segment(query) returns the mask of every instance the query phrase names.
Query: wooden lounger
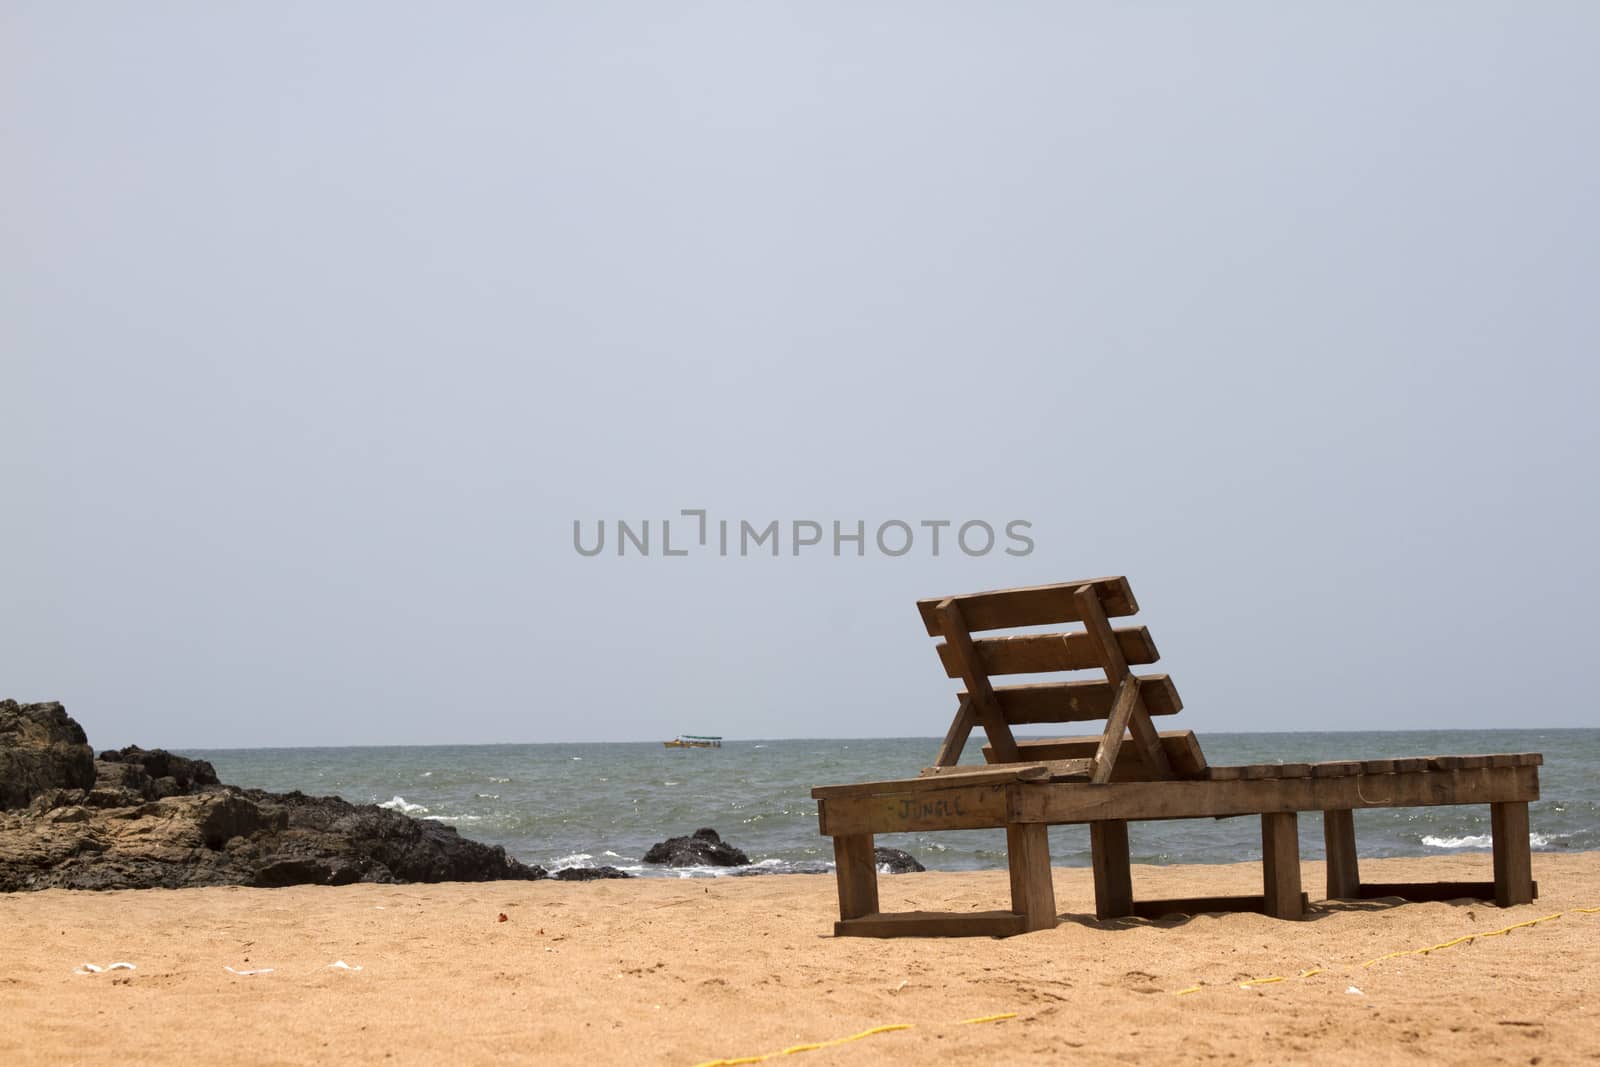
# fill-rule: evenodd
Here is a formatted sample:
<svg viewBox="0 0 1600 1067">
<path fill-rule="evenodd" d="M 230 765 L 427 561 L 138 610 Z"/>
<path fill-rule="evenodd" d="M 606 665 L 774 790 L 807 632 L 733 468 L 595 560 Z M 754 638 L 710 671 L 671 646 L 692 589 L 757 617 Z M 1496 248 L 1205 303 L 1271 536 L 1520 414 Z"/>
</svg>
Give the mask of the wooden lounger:
<svg viewBox="0 0 1600 1067">
<path fill-rule="evenodd" d="M 1193 731 L 1158 731 L 1152 717 L 1179 713 L 1183 703 L 1165 674 L 1135 675 L 1130 666 L 1157 663 L 1159 653 L 1145 626 L 1113 627 L 1107 619 L 1133 616 L 1139 609 L 1125 578 L 1114 577 L 924 600 L 917 604 L 947 675 L 962 682 L 957 712 L 932 766 L 913 778 L 814 788 L 822 832 L 834 841 L 841 916 L 835 934 L 864 936 L 1007 935 L 1052 927 L 1056 919 L 1047 837 L 1049 825 L 1086 823 L 1090 825 L 1097 915 L 1104 917 L 1246 909 L 1281 918 L 1299 918 L 1306 908 L 1299 867 L 1297 812 L 1323 812 L 1328 898 L 1438 900 L 1475 895 L 1508 906 L 1533 900 L 1527 803 L 1538 798 L 1539 753 L 1523 753 L 1209 767 Z M 945 914 L 879 912 L 873 835 L 899 832 L 1004 827 L 1007 834 L 1012 906 L 1009 911 Z M 1260 815 L 1263 846 L 1263 895 L 1137 902 L 1133 900 L 1127 827 L 1131 821 Z M 1359 876 L 1353 816 L 1358 808 L 1488 803 L 1492 818 L 1494 882 L 1363 885 Z M 1090 736 L 1018 741 L 1010 728 L 1020 724 L 1098 722 L 1105 728 Z M 1095 676 L 1020 685 L 993 685 L 991 676 L 1093 671 Z M 986 767 L 957 766 L 974 726 L 986 733 Z M 1083 629 L 1066 632 L 974 637 L 979 632 L 1075 623 Z"/>
</svg>

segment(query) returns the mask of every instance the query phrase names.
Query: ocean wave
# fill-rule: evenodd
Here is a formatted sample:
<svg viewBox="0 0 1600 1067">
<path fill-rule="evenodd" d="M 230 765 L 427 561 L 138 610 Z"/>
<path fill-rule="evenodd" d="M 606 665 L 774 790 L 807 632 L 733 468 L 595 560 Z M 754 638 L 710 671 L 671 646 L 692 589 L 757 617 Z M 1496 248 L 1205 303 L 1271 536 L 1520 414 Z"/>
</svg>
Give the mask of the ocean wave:
<svg viewBox="0 0 1600 1067">
<path fill-rule="evenodd" d="M 444 823 L 450 823 L 480 821 L 482 817 L 474 815 L 427 815 L 422 817 L 423 821 L 438 821 Z"/>
<path fill-rule="evenodd" d="M 1492 837 L 1489 833 L 1456 837 L 1443 837 L 1432 835 L 1424 835 L 1421 839 L 1422 844 L 1430 847 L 1449 849 L 1485 849 L 1493 847 Z M 1536 849 L 1549 847 L 1558 839 L 1535 832 L 1529 835 L 1530 846 Z"/>
<path fill-rule="evenodd" d="M 588 861 L 593 860 L 593 855 L 586 853 L 576 853 L 557 858 L 545 866 L 552 872 L 572 868 L 589 866 Z"/>
<path fill-rule="evenodd" d="M 430 810 L 423 805 L 410 803 L 401 796 L 395 795 L 391 800 L 377 804 L 377 807 L 389 810 L 394 810 L 409 815 L 415 815 L 421 813 L 426 813 Z"/>
</svg>

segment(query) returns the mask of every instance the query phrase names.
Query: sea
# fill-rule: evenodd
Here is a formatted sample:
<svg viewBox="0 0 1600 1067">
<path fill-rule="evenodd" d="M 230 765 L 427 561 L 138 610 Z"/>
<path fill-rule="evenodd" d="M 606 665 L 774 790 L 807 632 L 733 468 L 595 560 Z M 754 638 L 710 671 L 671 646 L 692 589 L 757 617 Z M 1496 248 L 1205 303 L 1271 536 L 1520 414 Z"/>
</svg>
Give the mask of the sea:
<svg viewBox="0 0 1600 1067">
<path fill-rule="evenodd" d="M 937 738 L 730 740 L 714 749 L 665 748 L 660 742 L 194 750 L 183 753 L 210 760 L 223 782 L 278 791 L 296 790 L 374 804 L 455 827 L 464 836 L 504 847 L 515 858 L 550 869 L 612 866 L 637 876 L 686 878 L 773 873 L 819 873 L 831 870 L 831 843 L 820 835 L 812 786 L 912 776 L 933 759 Z M 1540 800 L 1531 806 L 1532 848 L 1540 852 L 1600 849 L 1600 730 L 1542 730 L 1210 734 L 1202 739 L 1209 763 L 1304 762 L 1422 755 L 1536 751 L 1544 753 Z M 1362 857 L 1425 856 L 1490 850 L 1490 825 L 1487 805 L 1361 810 L 1354 815 Z M 1259 821 L 1236 818 L 1135 823 L 1130 829 L 1132 859 L 1145 864 L 1233 863 L 1261 857 Z M 1003 868 L 1007 862 L 1003 829 L 883 835 L 877 843 L 906 850 L 932 871 Z M 751 858 L 749 867 L 669 869 L 642 862 L 652 843 L 709 826 Z M 1057 866 L 1090 866 L 1089 836 L 1085 826 L 1051 828 L 1051 856 Z M 1321 816 L 1311 812 L 1300 819 L 1302 857 L 1322 858 Z"/>
</svg>

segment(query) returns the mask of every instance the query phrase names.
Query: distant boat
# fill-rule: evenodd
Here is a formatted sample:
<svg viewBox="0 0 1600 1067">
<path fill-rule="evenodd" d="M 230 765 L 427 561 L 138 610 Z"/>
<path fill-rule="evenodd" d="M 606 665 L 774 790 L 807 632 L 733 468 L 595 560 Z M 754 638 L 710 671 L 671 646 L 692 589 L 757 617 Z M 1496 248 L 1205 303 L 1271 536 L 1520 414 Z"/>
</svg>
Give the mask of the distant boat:
<svg viewBox="0 0 1600 1067">
<path fill-rule="evenodd" d="M 664 746 L 668 748 L 722 748 L 722 738 L 718 736 L 688 735 L 680 735 L 676 739 L 663 742 Z"/>
</svg>

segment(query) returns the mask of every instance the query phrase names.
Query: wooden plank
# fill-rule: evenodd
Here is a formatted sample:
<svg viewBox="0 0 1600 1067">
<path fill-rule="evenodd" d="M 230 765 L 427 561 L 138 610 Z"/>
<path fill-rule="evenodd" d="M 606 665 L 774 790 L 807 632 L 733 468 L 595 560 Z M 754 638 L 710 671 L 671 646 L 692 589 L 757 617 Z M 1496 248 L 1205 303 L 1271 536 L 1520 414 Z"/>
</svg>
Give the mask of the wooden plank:
<svg viewBox="0 0 1600 1067">
<path fill-rule="evenodd" d="M 1360 899 L 1361 888 L 1353 815 L 1350 809 L 1334 809 L 1323 812 L 1323 822 L 1327 865 L 1326 875 L 1327 897 L 1331 899 Z"/>
<path fill-rule="evenodd" d="M 1104 784 L 1109 782 L 1130 720 L 1138 704 L 1138 680 L 1129 675 L 1123 678 L 1117 700 L 1108 718 L 1106 728 L 1092 761 L 1090 781 L 1096 784 Z"/>
<path fill-rule="evenodd" d="M 1091 759 L 1101 740 L 1100 734 L 1072 737 L 1017 740 L 1019 753 L 1024 761 Z M 1204 778 L 1207 771 L 1206 759 L 1193 730 L 1163 731 L 1158 736 L 1171 766 L 1179 777 Z M 1130 748 L 1122 753 L 1112 776 L 1112 781 L 1154 780 L 1155 776 L 1144 766 L 1141 755 L 1137 749 Z M 986 745 L 983 751 L 986 759 L 992 759 L 990 748 Z"/>
<path fill-rule="evenodd" d="M 1053 761 L 1028 761 L 1028 762 L 982 766 L 967 765 L 961 766 L 923 768 L 915 782 L 928 784 L 932 788 L 981 782 L 1039 781 L 1049 778 L 1053 771 Z"/>
<path fill-rule="evenodd" d="M 972 639 L 980 665 L 987 675 L 1021 674 L 1094 669 L 1102 665 L 1086 632 L 1075 631 L 1065 633 L 1012 635 Z M 1114 632 L 1120 650 L 1127 662 L 1134 664 L 1149 664 L 1159 661 L 1159 654 L 1147 627 L 1117 628 Z M 960 663 L 948 644 L 941 641 L 935 648 L 948 677 L 961 678 Z"/>
<path fill-rule="evenodd" d="M 885 938 L 910 936 L 915 937 L 968 937 L 973 936 L 1006 937 L 1027 932 L 1026 916 L 1004 911 L 964 913 L 903 912 L 899 913 L 879 913 L 836 922 L 834 930 L 836 937 L 851 936 Z"/>
<path fill-rule="evenodd" d="M 1303 914 L 1300 864 L 1296 814 L 1292 812 L 1273 812 L 1262 815 L 1264 914 L 1281 919 L 1299 919 Z"/>
<path fill-rule="evenodd" d="M 960 605 L 969 632 L 1029 626 L 1080 622 L 1073 596 L 1076 589 L 1086 584 L 1093 585 L 1098 593 L 1105 613 L 1113 618 L 1137 614 L 1138 606 L 1125 577 L 1117 576 L 1030 587 L 1025 587 L 919 600 L 918 607 L 929 636 L 939 637 L 942 632 L 939 606 L 946 601 L 954 601 Z"/>
<path fill-rule="evenodd" d="M 1363 765 L 1358 761 L 1324 761 L 1310 764 L 1311 775 L 1315 778 L 1327 778 L 1346 777 L 1361 774 Z M 1425 770 L 1425 765 L 1413 768 L 1411 770 Z"/>
<path fill-rule="evenodd" d="M 1026 931 L 1053 929 L 1057 920 L 1048 842 L 1048 828 L 1041 824 L 1012 824 L 1007 826 L 1008 866 L 1012 899 L 1012 911 L 1024 917 Z"/>
<path fill-rule="evenodd" d="M 878 890 L 874 840 L 871 834 L 838 835 L 833 838 L 841 920 L 850 920 L 878 911 Z"/>
<path fill-rule="evenodd" d="M 1129 672 L 1128 664 L 1121 651 L 1120 644 L 1114 636 L 1093 585 L 1086 584 L 1074 590 L 1073 597 L 1078 612 L 1094 650 L 1096 662 L 1105 672 L 1108 682 L 1118 685 Z"/>
<path fill-rule="evenodd" d="M 1128 831 L 1126 821 L 1113 820 L 1091 823 L 1090 828 L 1097 917 L 1102 919 L 1120 917 L 1134 914 Z"/>
<path fill-rule="evenodd" d="M 1021 787 L 1010 809 L 1012 820 L 1068 824 L 1107 819 L 1133 820 L 1242 815 L 1276 812 L 1530 801 L 1538 799 L 1538 769 L 1531 766 L 1470 771 L 1252 781 L 1187 781 L 1111 783 L 1093 788 L 1029 784 Z"/>
<path fill-rule="evenodd" d="M 814 787 L 811 793 L 814 800 L 921 793 L 976 784 L 990 784 L 1043 779 L 1050 777 L 1051 769 L 1047 761 L 977 767 L 927 768 L 918 777 Z"/>
<path fill-rule="evenodd" d="M 1397 898 L 1412 902 L 1443 902 L 1464 899 L 1494 901 L 1496 897 L 1494 881 L 1448 881 L 1427 883 L 1370 883 L 1360 886 L 1360 900 L 1374 900 L 1388 898 Z M 1538 894 L 1537 882 L 1531 885 L 1531 897 L 1537 900 Z"/>
<path fill-rule="evenodd" d="M 1096 786 L 1029 781 L 1006 784 L 969 784 L 924 794 L 842 797 L 824 801 L 818 818 L 823 832 L 829 835 L 857 832 L 893 833 L 943 829 L 999 828 L 1010 822 L 1083 823 L 1109 819 L 1135 820 L 1246 816 L 1272 811 L 1306 811 L 1530 801 L 1539 799 L 1538 767 L 1528 766 L 1455 772 L 1251 781 L 1215 781 L 1117 782 Z"/>
<path fill-rule="evenodd" d="M 1206 776 L 1212 780 L 1222 781 L 1229 780 L 1261 780 L 1311 777 L 1314 765 L 1305 763 L 1263 763 L 1255 764 L 1210 767 Z"/>
<path fill-rule="evenodd" d="M 962 699 L 959 703 L 957 712 L 934 760 L 934 766 L 952 766 L 957 765 L 976 720 L 976 715 L 970 699 Z"/>
<path fill-rule="evenodd" d="M 1074 598 L 1109 684 L 1132 685 L 1134 693 L 1126 726 L 1147 768 L 1159 778 L 1172 778 L 1174 774 L 1167 760 L 1156 730 L 1137 696 L 1137 685 L 1102 609 L 1093 585 L 1084 585 L 1075 591 Z M 1112 735 L 1109 726 L 1105 738 L 1110 739 Z M 1109 768 L 1103 780 L 1109 780 Z M 1120 740 L 1120 728 L 1116 734 Z"/>
<path fill-rule="evenodd" d="M 1500 802 L 1491 804 L 1491 829 L 1492 833 L 1495 900 L 1501 907 L 1530 903 L 1533 899 L 1528 804 L 1524 802 Z"/>
<path fill-rule="evenodd" d="M 1017 762 L 1018 756 L 1014 738 L 988 679 L 979 666 L 962 610 L 953 600 L 945 600 L 939 608 L 943 633 L 961 665 L 961 676 L 968 689 L 962 698 L 973 701 L 975 713 L 999 759 L 1006 762 Z"/>
<path fill-rule="evenodd" d="M 1238 912 L 1266 914 L 1265 898 L 1261 895 L 1242 895 L 1187 898 L 1141 900 L 1133 903 L 1133 915 L 1148 919 L 1157 919 L 1174 914 L 1197 915 L 1201 914 Z M 1301 910 L 1305 911 L 1309 906 L 1308 895 L 1301 893 Z"/>
<path fill-rule="evenodd" d="M 863 832 L 892 833 L 952 829 L 998 828 L 1010 821 L 1010 791 L 1022 787 L 1015 784 L 968 784 L 925 792 L 905 792 L 889 795 L 843 796 L 823 800 L 819 819 L 822 833 L 832 835 Z"/>
<path fill-rule="evenodd" d="M 1109 715 L 1116 698 L 1117 688 L 1102 680 L 1026 684 L 991 688 L 1009 724 L 1016 725 L 1102 720 Z M 1139 677 L 1141 702 L 1150 715 L 1175 715 L 1183 706 L 1169 675 L 1157 674 Z"/>
</svg>

